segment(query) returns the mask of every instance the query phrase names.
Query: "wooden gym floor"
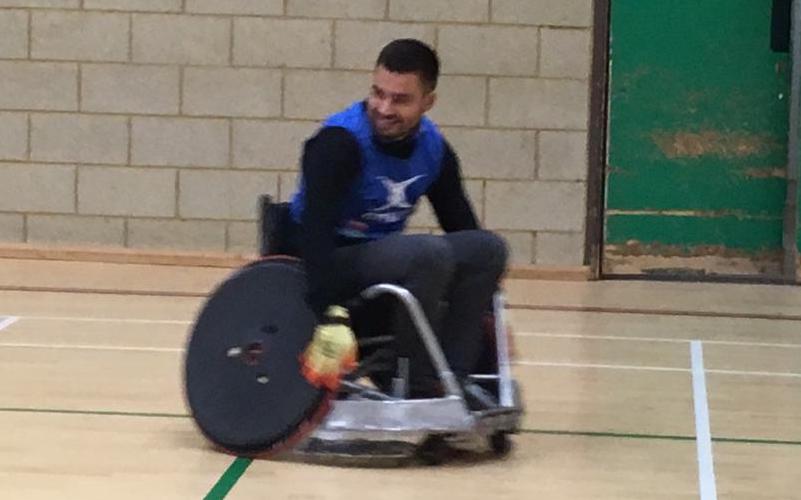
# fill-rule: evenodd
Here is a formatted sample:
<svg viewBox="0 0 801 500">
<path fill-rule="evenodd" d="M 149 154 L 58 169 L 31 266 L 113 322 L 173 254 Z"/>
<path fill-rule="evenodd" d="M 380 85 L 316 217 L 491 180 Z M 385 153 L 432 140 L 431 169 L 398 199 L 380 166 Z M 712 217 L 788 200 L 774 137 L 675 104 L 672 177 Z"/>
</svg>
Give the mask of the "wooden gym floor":
<svg viewBox="0 0 801 500">
<path fill-rule="evenodd" d="M 506 284 L 518 349 L 515 373 L 523 387 L 527 408 L 523 433 L 515 437 L 516 450 L 504 461 L 475 456 L 438 468 L 362 469 L 239 459 L 212 451 L 188 419 L 181 386 L 182 350 L 190 324 L 208 290 L 229 273 L 226 269 L 0 259 L 0 497 L 11 499 L 186 499 L 190 498 L 363 499 L 451 498 L 458 499 L 710 499 L 773 500 L 801 499 L 801 287 L 639 282 L 571 282 L 510 280 Z"/>
</svg>

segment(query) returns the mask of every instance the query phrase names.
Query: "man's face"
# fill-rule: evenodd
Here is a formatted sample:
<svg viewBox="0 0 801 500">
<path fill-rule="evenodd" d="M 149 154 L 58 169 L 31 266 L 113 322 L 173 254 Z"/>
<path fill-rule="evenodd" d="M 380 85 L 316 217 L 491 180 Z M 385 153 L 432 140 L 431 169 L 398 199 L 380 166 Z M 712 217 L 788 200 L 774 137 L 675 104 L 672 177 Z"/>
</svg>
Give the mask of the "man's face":
<svg viewBox="0 0 801 500">
<path fill-rule="evenodd" d="M 392 73 L 381 65 L 374 70 L 372 86 L 367 101 L 368 116 L 375 131 L 379 137 L 389 140 L 403 139 L 410 131 L 416 127 L 424 114 L 433 106 L 435 99 L 435 93 L 426 91 L 417 73 Z"/>
</svg>

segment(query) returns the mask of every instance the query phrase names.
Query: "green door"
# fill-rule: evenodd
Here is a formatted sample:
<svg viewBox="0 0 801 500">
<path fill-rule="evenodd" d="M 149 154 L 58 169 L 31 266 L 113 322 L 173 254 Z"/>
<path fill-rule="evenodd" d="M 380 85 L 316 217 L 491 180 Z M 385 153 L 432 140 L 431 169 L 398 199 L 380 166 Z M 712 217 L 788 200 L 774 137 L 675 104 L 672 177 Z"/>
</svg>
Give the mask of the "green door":
<svg viewBox="0 0 801 500">
<path fill-rule="evenodd" d="M 790 67 L 788 53 L 771 50 L 773 0 L 671 0 L 665 1 L 611 0 L 609 116 L 602 271 L 606 274 L 678 274 L 691 273 L 778 276 L 781 272 Z"/>
</svg>

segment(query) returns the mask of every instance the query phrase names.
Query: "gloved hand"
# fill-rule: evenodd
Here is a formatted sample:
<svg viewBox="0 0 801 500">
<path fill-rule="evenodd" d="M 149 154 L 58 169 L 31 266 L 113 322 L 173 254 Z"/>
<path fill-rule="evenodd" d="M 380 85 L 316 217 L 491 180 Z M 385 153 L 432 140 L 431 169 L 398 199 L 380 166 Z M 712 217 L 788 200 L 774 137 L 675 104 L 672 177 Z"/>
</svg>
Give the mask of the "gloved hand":
<svg viewBox="0 0 801 500">
<path fill-rule="evenodd" d="M 340 306 L 330 306 L 326 311 L 324 321 L 319 324 L 315 330 L 313 338 L 301 356 L 301 369 L 304 376 L 312 385 L 326 388 L 333 391 L 338 389 L 342 375 L 354 369 L 356 365 L 357 353 L 357 343 L 349 324 L 349 315 L 347 310 Z"/>
</svg>

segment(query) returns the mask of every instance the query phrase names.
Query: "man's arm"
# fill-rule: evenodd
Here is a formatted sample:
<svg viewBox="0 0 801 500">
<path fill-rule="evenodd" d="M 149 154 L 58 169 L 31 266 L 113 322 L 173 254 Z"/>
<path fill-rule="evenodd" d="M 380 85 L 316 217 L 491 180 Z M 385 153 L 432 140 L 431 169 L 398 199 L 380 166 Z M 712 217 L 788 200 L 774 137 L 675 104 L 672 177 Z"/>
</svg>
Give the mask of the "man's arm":
<svg viewBox="0 0 801 500">
<path fill-rule="evenodd" d="M 479 228 L 476 216 L 463 188 L 458 158 L 449 144 L 446 142 L 443 160 L 439 176 L 426 193 L 442 229 L 446 232 L 475 229 Z"/>
<path fill-rule="evenodd" d="M 335 228 L 342 210 L 346 194 L 360 170 L 360 153 L 355 138 L 343 128 L 335 127 L 326 127 L 306 143 L 302 161 L 302 170 L 306 193 L 306 199 L 301 221 L 300 252 L 307 270 L 309 285 L 308 302 L 319 318 L 327 306 L 331 304 L 337 293 L 334 267 L 331 263 L 336 245 L 336 235 Z"/>
</svg>

